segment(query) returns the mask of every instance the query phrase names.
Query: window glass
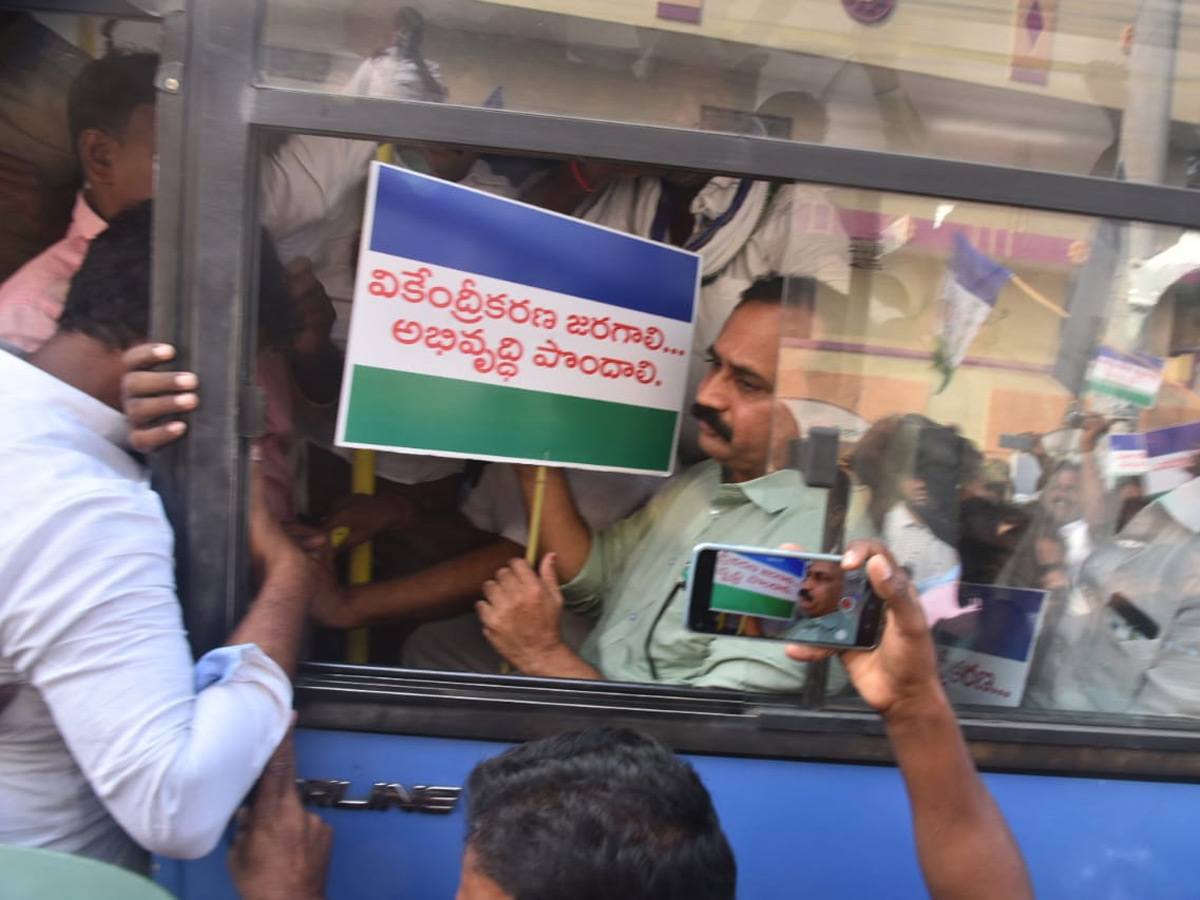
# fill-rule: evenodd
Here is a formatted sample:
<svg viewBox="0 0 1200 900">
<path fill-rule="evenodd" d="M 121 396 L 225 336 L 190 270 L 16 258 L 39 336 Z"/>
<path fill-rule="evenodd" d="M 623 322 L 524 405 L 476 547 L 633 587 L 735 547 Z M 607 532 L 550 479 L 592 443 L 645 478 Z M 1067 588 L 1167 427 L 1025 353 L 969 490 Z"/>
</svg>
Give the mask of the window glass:
<svg viewBox="0 0 1200 900">
<path fill-rule="evenodd" d="M 926 199 L 831 190 L 828 195 L 853 238 L 849 292 L 791 290 L 796 325 L 785 331 L 778 388 L 784 408 L 775 429 L 837 428 L 843 473 L 849 479 L 843 537 L 880 537 L 911 574 L 933 628 L 947 690 L 960 705 L 1183 716 L 1200 715 L 1194 687 L 1200 651 L 1191 621 L 1197 616 L 1200 521 L 1196 516 L 1200 467 L 1200 410 L 1194 356 L 1197 257 L 1193 233 L 1144 225 Z"/>
<path fill-rule="evenodd" d="M 1188 624 L 1200 592 L 1192 459 L 1200 448 L 1194 235 L 1174 229 L 998 206 L 603 164 L 482 154 L 468 147 L 372 144 L 303 135 L 276 135 L 265 150 L 261 211 L 292 283 L 305 285 L 334 348 L 345 347 L 368 162 L 379 156 L 406 168 L 664 242 L 691 247 L 699 254 L 701 281 L 676 471 L 672 479 L 571 470 L 566 486 L 593 538 L 566 572 L 566 642 L 590 668 L 608 680 L 784 692 L 802 689 L 807 673 L 782 655 L 782 644 L 697 634 L 684 627 L 684 581 L 693 547 L 703 541 L 838 552 L 852 538 L 881 537 L 911 573 L 935 631 L 947 683 L 957 703 L 983 708 L 1197 715 L 1189 687 L 1200 647 Z M 512 672 L 490 645 L 473 611 L 482 584 L 528 543 L 526 492 L 515 470 L 501 463 L 375 453 L 375 497 L 348 499 L 355 452 L 333 446 L 335 383 L 297 406 L 295 441 L 307 440 L 305 490 L 288 494 L 301 516 L 345 547 L 373 534 L 371 587 L 330 589 L 316 611 L 331 629 L 321 655 L 345 658 L 344 628 L 371 625 L 371 661 L 419 668 Z M 327 173 L 309 220 L 298 187 L 314 171 Z M 846 676 L 834 663 L 826 686 L 830 703 L 846 702 Z M 531 662 L 515 670 L 579 678 L 582 670 Z M 340 551 L 339 584 L 362 575 Z M 396 357 L 437 351 L 397 339 Z M 597 188 L 582 192 L 578 174 Z"/>
<path fill-rule="evenodd" d="M 416 3 L 402 8 L 377 0 L 329 3 L 271 0 L 265 6 L 261 74 L 271 85 L 711 130 L 1108 177 L 1120 170 L 1131 180 L 1183 185 L 1196 150 L 1198 31 L 1193 11 L 1172 18 L 1169 4 L 1063 3 L 1047 0 L 992 0 L 982 3 L 939 3 L 928 0 L 794 0 L 759 4 L 720 0 L 630 0 Z"/>
</svg>

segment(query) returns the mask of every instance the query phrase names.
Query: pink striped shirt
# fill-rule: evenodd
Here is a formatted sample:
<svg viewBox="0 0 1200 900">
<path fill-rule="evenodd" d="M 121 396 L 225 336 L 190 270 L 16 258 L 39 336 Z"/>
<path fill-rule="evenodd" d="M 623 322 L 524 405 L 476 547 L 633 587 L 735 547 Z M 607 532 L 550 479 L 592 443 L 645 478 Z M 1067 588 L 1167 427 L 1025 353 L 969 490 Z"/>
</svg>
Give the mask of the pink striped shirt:
<svg viewBox="0 0 1200 900">
<path fill-rule="evenodd" d="M 29 352 L 35 351 L 55 333 L 72 277 L 81 265 L 91 240 L 106 228 L 107 223 L 89 206 L 81 190 L 77 195 L 68 232 L 62 239 L 25 264 L 0 285 L 0 339 Z"/>
</svg>

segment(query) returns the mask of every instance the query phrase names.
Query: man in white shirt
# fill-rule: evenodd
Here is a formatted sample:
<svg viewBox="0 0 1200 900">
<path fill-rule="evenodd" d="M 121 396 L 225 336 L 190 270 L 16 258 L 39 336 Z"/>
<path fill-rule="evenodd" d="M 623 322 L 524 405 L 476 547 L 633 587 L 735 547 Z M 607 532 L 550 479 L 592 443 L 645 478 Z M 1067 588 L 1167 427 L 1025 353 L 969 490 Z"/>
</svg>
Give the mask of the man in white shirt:
<svg viewBox="0 0 1200 900">
<path fill-rule="evenodd" d="M 149 303 L 151 214 L 148 202 L 114 218 L 108 229 L 95 238 L 69 292 L 58 333 L 25 361 L 0 352 L 0 417 L 7 425 L 0 439 L 0 683 L 10 697 L 0 716 L 0 843 L 52 848 L 144 870 L 147 850 L 168 856 L 199 857 L 212 850 L 234 810 L 289 727 L 292 694 L 289 679 L 308 605 L 307 562 L 270 518 L 256 489 L 250 523 L 252 553 L 264 582 L 255 602 L 226 645 L 192 664 L 175 591 L 172 531 L 142 467 L 126 448 L 128 425 L 120 410 L 122 351 L 146 335 Z"/>
</svg>

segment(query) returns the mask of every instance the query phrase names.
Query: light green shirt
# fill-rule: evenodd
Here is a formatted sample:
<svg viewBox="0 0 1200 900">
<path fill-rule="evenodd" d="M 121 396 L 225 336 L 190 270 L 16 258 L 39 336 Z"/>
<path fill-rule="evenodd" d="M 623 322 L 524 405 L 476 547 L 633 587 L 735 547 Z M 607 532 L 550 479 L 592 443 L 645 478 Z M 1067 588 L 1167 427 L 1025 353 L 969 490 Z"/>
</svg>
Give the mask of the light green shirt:
<svg viewBox="0 0 1200 900">
<path fill-rule="evenodd" d="M 653 682 L 764 691 L 797 691 L 803 686 L 805 667 L 785 656 L 783 642 L 709 636 L 685 629 L 686 596 L 682 585 L 694 546 L 705 541 L 775 548 L 788 541 L 813 551 L 820 550 L 827 491 L 808 487 L 796 470 L 781 470 L 741 484 L 721 484 L 720 465 L 707 459 L 670 484 L 638 513 L 594 535 L 589 559 L 576 578 L 562 587 L 569 608 L 600 617 L 580 652 L 608 681 Z"/>
<path fill-rule="evenodd" d="M 857 624 L 853 616 L 836 609 L 834 612 L 819 617 L 805 618 L 790 626 L 779 635 L 783 638 L 800 641 L 849 644 L 856 634 Z"/>
</svg>

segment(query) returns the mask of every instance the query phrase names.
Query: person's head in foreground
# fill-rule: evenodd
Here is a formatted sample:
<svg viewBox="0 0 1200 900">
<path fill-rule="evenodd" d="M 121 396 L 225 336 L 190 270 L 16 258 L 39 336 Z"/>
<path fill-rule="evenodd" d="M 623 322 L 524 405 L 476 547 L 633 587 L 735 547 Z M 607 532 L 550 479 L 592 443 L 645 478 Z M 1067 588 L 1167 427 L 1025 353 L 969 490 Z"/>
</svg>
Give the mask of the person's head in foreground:
<svg viewBox="0 0 1200 900">
<path fill-rule="evenodd" d="M 599 728 L 553 736 L 518 746 L 477 766 L 468 780 L 468 833 L 457 900 L 610 900 L 731 900 L 735 896 L 736 864 L 708 792 L 692 767 L 655 740 L 628 729 Z"/>
</svg>

